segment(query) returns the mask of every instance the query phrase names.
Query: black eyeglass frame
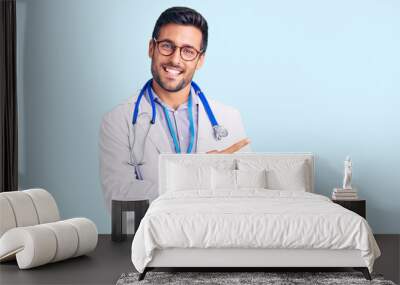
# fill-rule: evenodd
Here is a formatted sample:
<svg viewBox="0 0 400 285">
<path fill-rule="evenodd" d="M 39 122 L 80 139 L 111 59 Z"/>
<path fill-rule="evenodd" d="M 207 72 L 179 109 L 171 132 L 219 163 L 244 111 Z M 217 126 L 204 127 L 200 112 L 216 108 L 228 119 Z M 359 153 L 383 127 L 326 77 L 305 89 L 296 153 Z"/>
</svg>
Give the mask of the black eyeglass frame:
<svg viewBox="0 0 400 285">
<path fill-rule="evenodd" d="M 165 56 L 169 56 L 175 53 L 176 49 L 179 48 L 180 56 L 184 61 L 193 61 L 197 58 L 202 54 L 204 53 L 204 50 L 202 48 L 200 51 L 195 48 L 192 46 L 188 45 L 178 46 L 171 41 L 166 39 L 164 40 L 160 40 L 160 41 L 154 38 L 151 40 L 153 40 L 156 46 L 159 53 Z M 192 59 L 185 59 L 182 55 L 182 49 L 184 48 L 188 48 L 193 49 L 196 53 L 195 57 Z M 158 44 L 163 42 L 167 42 L 171 44 L 172 46 L 172 52 L 168 54 L 165 54 L 165 50 L 164 53 L 160 49 Z"/>
</svg>

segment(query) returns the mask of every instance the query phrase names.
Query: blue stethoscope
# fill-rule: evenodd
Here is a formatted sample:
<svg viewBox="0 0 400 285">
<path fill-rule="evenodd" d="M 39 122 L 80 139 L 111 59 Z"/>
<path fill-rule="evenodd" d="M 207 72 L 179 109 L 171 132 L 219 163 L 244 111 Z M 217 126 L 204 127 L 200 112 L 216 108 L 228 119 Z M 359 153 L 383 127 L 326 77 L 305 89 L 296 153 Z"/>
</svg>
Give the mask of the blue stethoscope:
<svg viewBox="0 0 400 285">
<path fill-rule="evenodd" d="M 207 100 L 204 94 L 196 83 L 192 81 L 191 85 L 196 93 L 200 99 L 204 107 L 211 124 L 214 132 L 214 136 L 216 140 L 220 140 L 224 137 L 228 136 L 228 132 L 225 128 L 218 124 Z M 133 126 L 135 127 L 139 114 L 139 109 L 140 101 L 147 90 L 149 96 L 152 109 L 152 115 L 150 123 L 150 127 L 155 124 L 156 116 L 156 109 L 154 97 L 153 93 L 151 89 L 152 78 L 145 83 L 136 101 L 135 105 L 132 122 Z M 190 92 L 188 102 L 189 120 L 190 124 L 189 126 L 190 138 L 187 153 L 191 152 L 193 148 L 194 138 L 194 126 L 192 108 L 193 101 L 191 91 Z M 171 136 L 173 140 L 175 151 L 177 153 L 181 153 L 181 149 L 178 141 L 176 133 L 172 125 L 171 120 L 168 114 L 168 111 L 165 106 L 162 106 L 166 119 L 169 131 Z M 142 162 L 138 163 L 135 163 L 136 165 L 144 163 Z M 147 134 L 146 137 L 147 140 Z"/>
</svg>

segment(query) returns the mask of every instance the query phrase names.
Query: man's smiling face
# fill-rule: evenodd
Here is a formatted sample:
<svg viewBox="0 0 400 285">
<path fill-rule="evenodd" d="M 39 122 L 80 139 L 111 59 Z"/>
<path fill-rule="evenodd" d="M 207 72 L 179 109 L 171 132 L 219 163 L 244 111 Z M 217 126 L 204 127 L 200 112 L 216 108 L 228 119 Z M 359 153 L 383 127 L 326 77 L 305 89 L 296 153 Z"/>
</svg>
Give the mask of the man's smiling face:
<svg viewBox="0 0 400 285">
<path fill-rule="evenodd" d="M 200 54 L 191 61 L 186 61 L 181 58 L 181 48 L 176 48 L 172 54 L 168 56 L 161 54 L 155 41 L 151 40 L 149 44 L 149 56 L 152 60 L 151 67 L 151 71 L 154 79 L 160 87 L 169 92 L 176 92 L 181 90 L 187 86 L 191 81 L 196 70 L 202 66 L 204 61 L 204 53 Z M 168 24 L 161 27 L 157 42 L 166 41 L 167 45 L 170 44 L 180 47 L 186 46 L 195 48 L 197 51 L 201 51 L 202 39 L 202 34 L 200 30 L 194 26 L 190 26 L 174 24 Z"/>
</svg>

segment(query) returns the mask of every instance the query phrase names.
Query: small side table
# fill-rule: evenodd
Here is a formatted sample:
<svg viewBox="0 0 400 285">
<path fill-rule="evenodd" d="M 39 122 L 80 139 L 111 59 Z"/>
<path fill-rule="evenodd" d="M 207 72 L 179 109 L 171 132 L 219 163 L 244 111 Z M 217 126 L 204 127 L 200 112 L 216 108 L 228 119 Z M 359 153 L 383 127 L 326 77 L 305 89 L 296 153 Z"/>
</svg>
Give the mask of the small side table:
<svg viewBox="0 0 400 285">
<path fill-rule="evenodd" d="M 347 209 L 352 211 L 356 213 L 362 217 L 366 219 L 366 200 L 338 200 L 332 199 L 333 202 L 338 204 Z"/>
<path fill-rule="evenodd" d="M 127 236 L 126 231 L 126 216 L 124 212 L 130 211 L 134 211 L 135 215 L 134 220 L 135 218 L 135 233 L 137 229 L 149 206 L 149 200 L 129 201 L 112 200 L 112 236 L 111 234 L 112 241 L 120 242 L 121 241 L 126 240 Z"/>
</svg>

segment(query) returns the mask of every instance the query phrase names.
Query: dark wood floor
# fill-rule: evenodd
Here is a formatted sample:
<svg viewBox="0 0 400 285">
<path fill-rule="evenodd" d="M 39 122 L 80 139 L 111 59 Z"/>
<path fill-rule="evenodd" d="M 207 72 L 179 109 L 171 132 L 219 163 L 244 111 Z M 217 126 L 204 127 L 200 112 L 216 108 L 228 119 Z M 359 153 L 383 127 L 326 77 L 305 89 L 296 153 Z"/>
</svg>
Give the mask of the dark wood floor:
<svg viewBox="0 0 400 285">
<path fill-rule="evenodd" d="M 121 274 L 125 272 L 135 271 L 131 262 L 130 255 L 131 240 L 119 243 L 112 242 L 109 235 L 100 235 L 98 245 L 95 251 L 88 255 L 27 270 L 19 270 L 15 261 L 0 264 L 0 285 L 13 284 L 115 284 Z M 385 278 L 393 281 L 399 284 L 400 274 L 400 235 L 376 235 L 376 239 L 382 252 L 382 256 L 375 263 L 375 272 L 384 274 Z"/>
</svg>

